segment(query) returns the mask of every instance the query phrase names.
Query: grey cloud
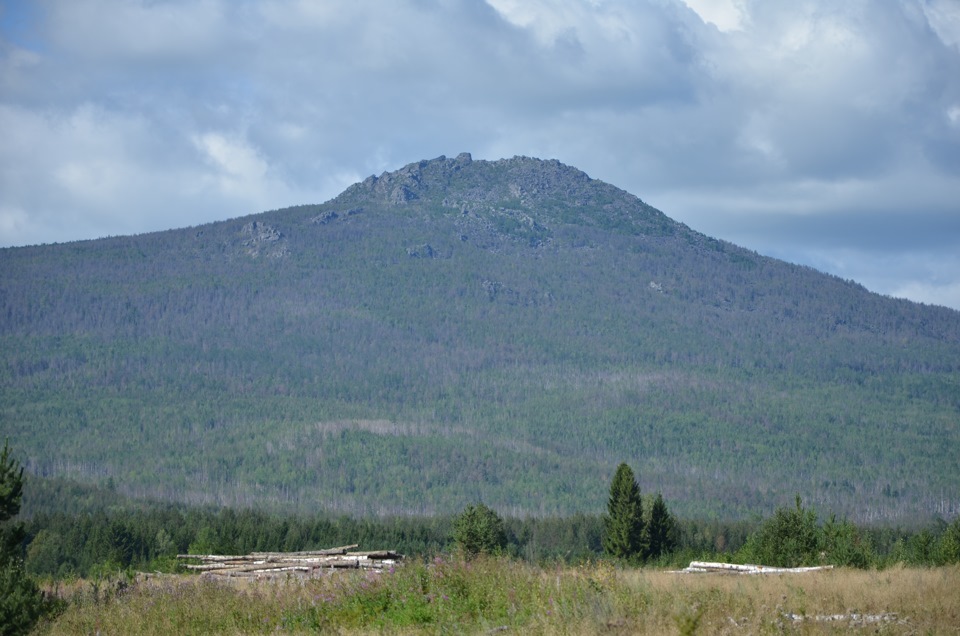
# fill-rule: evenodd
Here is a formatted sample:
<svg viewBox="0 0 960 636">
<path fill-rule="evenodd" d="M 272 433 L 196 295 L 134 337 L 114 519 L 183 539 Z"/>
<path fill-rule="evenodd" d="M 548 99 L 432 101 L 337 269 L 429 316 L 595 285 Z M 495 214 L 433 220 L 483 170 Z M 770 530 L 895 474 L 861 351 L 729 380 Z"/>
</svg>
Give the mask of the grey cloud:
<svg viewBox="0 0 960 636">
<path fill-rule="evenodd" d="M 756 215 L 734 227 L 729 224 L 723 233 L 736 232 L 741 241 L 749 243 L 771 239 L 763 237 L 777 236 L 784 245 L 801 245 L 810 250 L 836 249 L 845 248 L 880 254 L 915 250 L 948 252 L 956 248 L 960 229 L 960 217 L 948 210 L 913 209 L 893 212 L 883 209 L 864 211 L 852 211 L 845 209 L 808 216 L 768 216 Z"/>
<path fill-rule="evenodd" d="M 6 142 L 0 149 L 0 244 L 8 245 L 158 229 L 330 198 L 353 181 L 422 158 L 465 151 L 489 159 L 518 154 L 557 158 L 636 194 L 699 230 L 764 250 L 791 248 L 798 259 L 814 259 L 810 254 L 891 250 L 917 261 L 950 248 L 960 194 L 960 19 L 945 0 L 845 3 L 823 0 L 801 3 L 743 2 L 740 30 L 719 31 L 678 0 L 517 2 L 460 0 L 344 1 L 267 0 L 263 2 L 52 0 L 32 6 L 32 21 L 15 33 L 0 25 L 0 122 Z M 949 289 L 947 284 L 920 284 L 933 272 L 917 266 L 883 279 L 890 289 Z M 840 257 L 817 261 L 839 271 Z M 879 271 L 884 260 L 865 260 Z"/>
<path fill-rule="evenodd" d="M 925 251 L 921 254 L 905 251 L 881 252 L 874 250 L 865 251 L 848 248 L 822 249 L 808 249 L 803 246 L 772 246 L 763 253 L 792 262 L 810 266 L 848 280 L 854 280 L 879 293 L 898 298 L 905 298 L 919 302 L 955 308 L 960 307 L 960 284 L 955 276 L 960 269 L 960 258 L 955 249 Z"/>
</svg>

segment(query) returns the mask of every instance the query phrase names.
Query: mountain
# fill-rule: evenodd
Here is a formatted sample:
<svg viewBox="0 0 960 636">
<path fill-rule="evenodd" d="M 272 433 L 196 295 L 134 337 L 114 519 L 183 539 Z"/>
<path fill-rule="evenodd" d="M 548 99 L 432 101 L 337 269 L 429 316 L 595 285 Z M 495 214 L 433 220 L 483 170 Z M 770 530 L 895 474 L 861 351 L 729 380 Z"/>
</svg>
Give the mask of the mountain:
<svg viewBox="0 0 960 636">
<path fill-rule="evenodd" d="M 766 512 L 800 494 L 807 503 L 860 521 L 922 519 L 960 511 L 960 312 L 881 297 L 852 282 L 756 254 L 681 225 L 626 192 L 558 162 L 519 157 L 489 162 L 463 155 L 415 163 L 353 185 L 333 200 L 185 229 L 84 242 L 0 250 L 0 428 L 34 474 L 110 483 L 127 496 L 365 514 L 454 512 L 480 500 L 510 515 L 600 512 L 616 464 L 630 462 L 645 492 L 661 491 L 679 514 L 731 518 Z"/>
</svg>

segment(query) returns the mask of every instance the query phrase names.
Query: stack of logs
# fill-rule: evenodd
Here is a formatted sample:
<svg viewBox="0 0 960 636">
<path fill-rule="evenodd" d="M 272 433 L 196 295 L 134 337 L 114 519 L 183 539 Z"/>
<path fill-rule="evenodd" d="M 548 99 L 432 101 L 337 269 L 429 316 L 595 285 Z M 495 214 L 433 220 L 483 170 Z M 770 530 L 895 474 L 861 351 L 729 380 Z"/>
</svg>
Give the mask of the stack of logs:
<svg viewBox="0 0 960 636">
<path fill-rule="evenodd" d="M 198 563 L 185 564 L 185 568 L 201 572 L 204 576 L 215 577 L 236 577 L 265 578 L 281 576 L 311 577 L 321 574 L 323 570 L 336 569 L 352 569 L 381 570 L 403 559 L 403 555 L 392 551 L 352 551 L 359 545 L 351 545 L 315 551 L 289 552 L 258 552 L 242 556 L 220 555 L 197 555 L 191 554 L 177 555 L 178 559 L 201 561 Z"/>
</svg>

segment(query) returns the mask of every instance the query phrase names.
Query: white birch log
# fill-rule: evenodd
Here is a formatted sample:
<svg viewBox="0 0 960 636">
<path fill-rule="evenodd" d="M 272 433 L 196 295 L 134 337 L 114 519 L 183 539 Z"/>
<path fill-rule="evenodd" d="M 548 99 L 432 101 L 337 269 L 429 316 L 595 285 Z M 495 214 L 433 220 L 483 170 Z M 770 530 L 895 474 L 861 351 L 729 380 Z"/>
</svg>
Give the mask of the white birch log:
<svg viewBox="0 0 960 636">
<path fill-rule="evenodd" d="M 787 568 L 750 564 L 736 564 L 694 561 L 683 571 L 693 573 L 716 572 L 724 572 L 748 574 L 766 574 L 799 573 L 818 571 L 831 570 L 834 566 L 830 565 L 824 566 L 812 566 L 792 568 Z"/>
</svg>

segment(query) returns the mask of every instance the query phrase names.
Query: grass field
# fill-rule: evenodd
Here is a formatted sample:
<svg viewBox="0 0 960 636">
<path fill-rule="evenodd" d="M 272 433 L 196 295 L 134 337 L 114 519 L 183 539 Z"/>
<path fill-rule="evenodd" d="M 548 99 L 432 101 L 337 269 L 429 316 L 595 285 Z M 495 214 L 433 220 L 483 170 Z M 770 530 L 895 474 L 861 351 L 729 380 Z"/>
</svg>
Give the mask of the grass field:
<svg viewBox="0 0 960 636">
<path fill-rule="evenodd" d="M 128 634 L 391 633 L 656 634 L 850 633 L 925 634 L 960 633 L 960 566 L 927 569 L 898 567 L 879 571 L 841 569 L 814 573 L 765 576 L 673 573 L 661 570 L 619 568 L 603 562 L 581 566 L 542 567 L 512 560 L 491 558 L 471 561 L 442 557 L 429 562 L 409 562 L 383 573 L 340 571 L 309 581 L 221 583 L 190 576 L 158 577 L 125 585 L 122 581 L 77 585 L 59 591 L 72 599 L 60 616 L 38 627 L 38 634 Z"/>
</svg>

